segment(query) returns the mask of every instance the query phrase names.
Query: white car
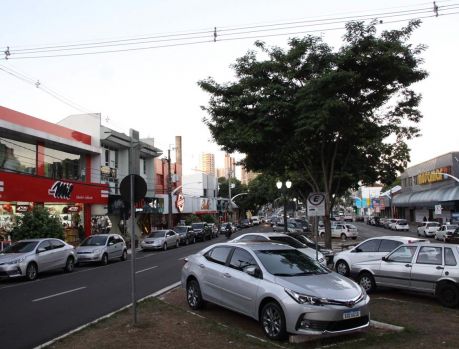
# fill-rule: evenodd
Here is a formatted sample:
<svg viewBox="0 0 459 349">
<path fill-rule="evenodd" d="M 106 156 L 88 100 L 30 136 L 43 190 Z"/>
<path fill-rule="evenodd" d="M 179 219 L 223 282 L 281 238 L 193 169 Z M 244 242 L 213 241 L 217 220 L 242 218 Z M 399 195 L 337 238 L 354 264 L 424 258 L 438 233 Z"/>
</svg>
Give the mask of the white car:
<svg viewBox="0 0 459 349">
<path fill-rule="evenodd" d="M 251 219 L 253 225 L 258 225 L 260 224 L 260 220 L 258 216 L 252 216 Z"/>
<path fill-rule="evenodd" d="M 285 244 L 293 247 L 297 249 L 311 258 L 315 260 L 316 258 L 316 250 L 307 246 L 298 240 L 292 237 L 282 233 L 248 233 L 240 236 L 232 240 L 231 242 L 238 242 L 255 241 L 262 242 L 271 241 L 277 243 Z M 321 265 L 326 266 L 326 260 L 324 256 L 321 252 L 318 252 L 318 260 Z"/>
<path fill-rule="evenodd" d="M 432 222 L 426 221 L 428 222 L 423 222 L 421 226 L 418 227 L 417 232 L 418 236 L 420 236 L 431 237 L 435 235 L 436 231 L 440 229 L 440 224 L 437 222 Z"/>
<path fill-rule="evenodd" d="M 352 248 L 338 253 L 334 256 L 334 265 L 336 272 L 342 275 L 349 276 L 353 264 L 361 262 L 365 262 L 375 260 L 379 260 L 397 247 L 404 244 L 419 242 L 428 242 L 428 240 L 423 239 L 399 236 L 381 236 L 379 237 L 371 238 L 364 241 Z"/>
<path fill-rule="evenodd" d="M 342 238 L 340 239 L 345 240 L 348 238 L 357 239 L 358 235 L 357 227 L 352 224 L 346 223 L 338 223 L 336 224 L 331 226 L 331 232 L 332 238 Z M 323 228 L 325 227 L 319 228 L 319 234 L 321 238 L 324 238 L 325 234 L 325 228 Z"/>
<path fill-rule="evenodd" d="M 435 240 L 440 240 L 444 242 L 446 242 L 449 237 L 452 236 L 455 231 L 459 226 L 459 225 L 448 224 L 446 225 L 442 225 L 435 233 Z"/>
<path fill-rule="evenodd" d="M 409 227 L 408 223 L 406 219 L 396 219 L 395 222 L 393 222 L 389 224 L 389 228 L 392 230 L 401 231 L 409 231 Z"/>
</svg>

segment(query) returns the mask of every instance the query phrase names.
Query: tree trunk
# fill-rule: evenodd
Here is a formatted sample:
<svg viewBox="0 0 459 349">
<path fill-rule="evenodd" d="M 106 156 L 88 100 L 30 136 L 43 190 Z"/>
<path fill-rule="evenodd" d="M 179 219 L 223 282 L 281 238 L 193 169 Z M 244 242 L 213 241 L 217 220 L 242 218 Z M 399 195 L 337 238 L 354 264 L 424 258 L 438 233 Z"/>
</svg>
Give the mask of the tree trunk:
<svg viewBox="0 0 459 349">
<path fill-rule="evenodd" d="M 330 216 L 330 212 L 331 202 L 329 197 L 329 193 L 325 193 L 325 214 L 324 218 L 325 234 L 325 247 L 329 249 L 333 248 L 332 247 L 331 225 Z"/>
</svg>

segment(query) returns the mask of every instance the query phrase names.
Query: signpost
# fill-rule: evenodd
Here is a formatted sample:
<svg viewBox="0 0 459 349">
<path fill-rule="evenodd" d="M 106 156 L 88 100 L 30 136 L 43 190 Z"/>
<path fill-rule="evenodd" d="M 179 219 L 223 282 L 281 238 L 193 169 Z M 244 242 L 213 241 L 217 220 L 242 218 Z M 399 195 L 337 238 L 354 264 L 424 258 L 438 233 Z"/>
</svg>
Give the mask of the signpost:
<svg viewBox="0 0 459 349">
<path fill-rule="evenodd" d="M 317 218 L 315 217 L 321 216 L 325 216 L 325 193 L 310 193 L 307 199 L 307 207 L 308 217 L 314 217 L 314 229 L 316 248 L 316 260 L 318 260 L 318 237 Z"/>
<path fill-rule="evenodd" d="M 435 205 L 435 214 L 437 215 L 441 215 L 442 211 L 442 206 L 440 205 Z"/>
</svg>

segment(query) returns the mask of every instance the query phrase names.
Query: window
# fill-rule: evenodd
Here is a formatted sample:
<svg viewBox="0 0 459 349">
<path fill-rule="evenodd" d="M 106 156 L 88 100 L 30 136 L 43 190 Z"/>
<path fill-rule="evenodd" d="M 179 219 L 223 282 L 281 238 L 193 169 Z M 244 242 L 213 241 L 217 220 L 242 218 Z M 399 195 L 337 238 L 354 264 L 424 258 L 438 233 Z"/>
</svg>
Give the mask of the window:
<svg viewBox="0 0 459 349">
<path fill-rule="evenodd" d="M 7 171 L 23 173 L 34 174 L 36 173 L 36 145 L 34 144 L 25 143 L 5 138 L 0 138 L 0 169 Z"/>
<path fill-rule="evenodd" d="M 143 158 L 142 160 L 143 166 L 143 174 L 145 174 L 146 176 L 147 172 L 147 163 L 146 159 Z"/>
<path fill-rule="evenodd" d="M 37 249 L 45 248 L 43 249 L 47 250 L 51 250 L 52 248 L 52 246 L 49 240 L 46 240 L 41 243 L 40 244 Z"/>
<path fill-rule="evenodd" d="M 445 261 L 445 265 L 450 266 L 456 266 L 457 264 L 457 262 L 452 249 L 450 248 L 445 248 L 444 255 Z"/>
<path fill-rule="evenodd" d="M 65 245 L 64 243 L 58 240 L 51 240 L 52 245 L 53 249 L 56 249 L 64 247 Z"/>
<path fill-rule="evenodd" d="M 45 176 L 50 178 L 59 179 L 63 179 L 82 180 L 85 172 L 85 156 L 61 151 L 54 149 L 49 148 L 45 148 L 44 152 L 45 152 L 44 164 L 45 170 Z"/>
<path fill-rule="evenodd" d="M 403 243 L 399 241 L 396 241 L 383 239 L 379 247 L 379 252 L 390 252 L 394 250 L 397 247 Z"/>
<path fill-rule="evenodd" d="M 105 166 L 110 166 L 110 151 L 107 149 L 105 149 Z"/>
<path fill-rule="evenodd" d="M 441 247 L 431 247 L 423 246 L 420 250 L 417 258 L 416 263 L 421 264 L 428 264 L 441 265 L 442 263 L 442 251 Z"/>
<path fill-rule="evenodd" d="M 379 248 L 381 241 L 380 239 L 375 239 L 363 243 L 356 248 L 357 251 L 360 252 L 377 252 Z"/>
<path fill-rule="evenodd" d="M 246 267 L 254 265 L 256 266 L 257 264 L 255 260 L 251 255 L 250 253 L 240 248 L 236 248 L 231 258 L 229 267 L 242 271 L 246 268 Z"/>
<path fill-rule="evenodd" d="M 412 260 L 414 255 L 417 248 L 416 246 L 401 246 L 388 256 L 388 260 L 394 262 L 411 263 Z"/>
<path fill-rule="evenodd" d="M 224 246 L 220 246 L 214 248 L 208 252 L 206 253 L 205 257 L 210 261 L 220 264 L 225 265 L 230 251 L 233 247 Z"/>
</svg>

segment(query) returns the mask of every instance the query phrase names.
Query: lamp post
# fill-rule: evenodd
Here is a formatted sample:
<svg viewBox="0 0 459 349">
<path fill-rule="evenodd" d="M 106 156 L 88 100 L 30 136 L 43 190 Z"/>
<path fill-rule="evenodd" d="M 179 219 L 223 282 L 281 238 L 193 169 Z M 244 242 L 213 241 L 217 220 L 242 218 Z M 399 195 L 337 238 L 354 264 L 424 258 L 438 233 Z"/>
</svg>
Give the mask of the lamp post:
<svg viewBox="0 0 459 349">
<path fill-rule="evenodd" d="M 284 183 L 278 180 L 276 183 L 277 188 L 280 190 L 282 189 L 282 193 L 284 198 L 283 209 L 284 232 L 285 234 L 287 231 L 287 189 L 289 189 L 291 187 L 292 183 L 290 180 L 288 180 Z"/>
<path fill-rule="evenodd" d="M 436 172 L 432 172 L 429 174 L 441 175 L 451 178 L 457 182 L 459 182 L 459 178 L 456 177 L 447 173 Z"/>
</svg>

